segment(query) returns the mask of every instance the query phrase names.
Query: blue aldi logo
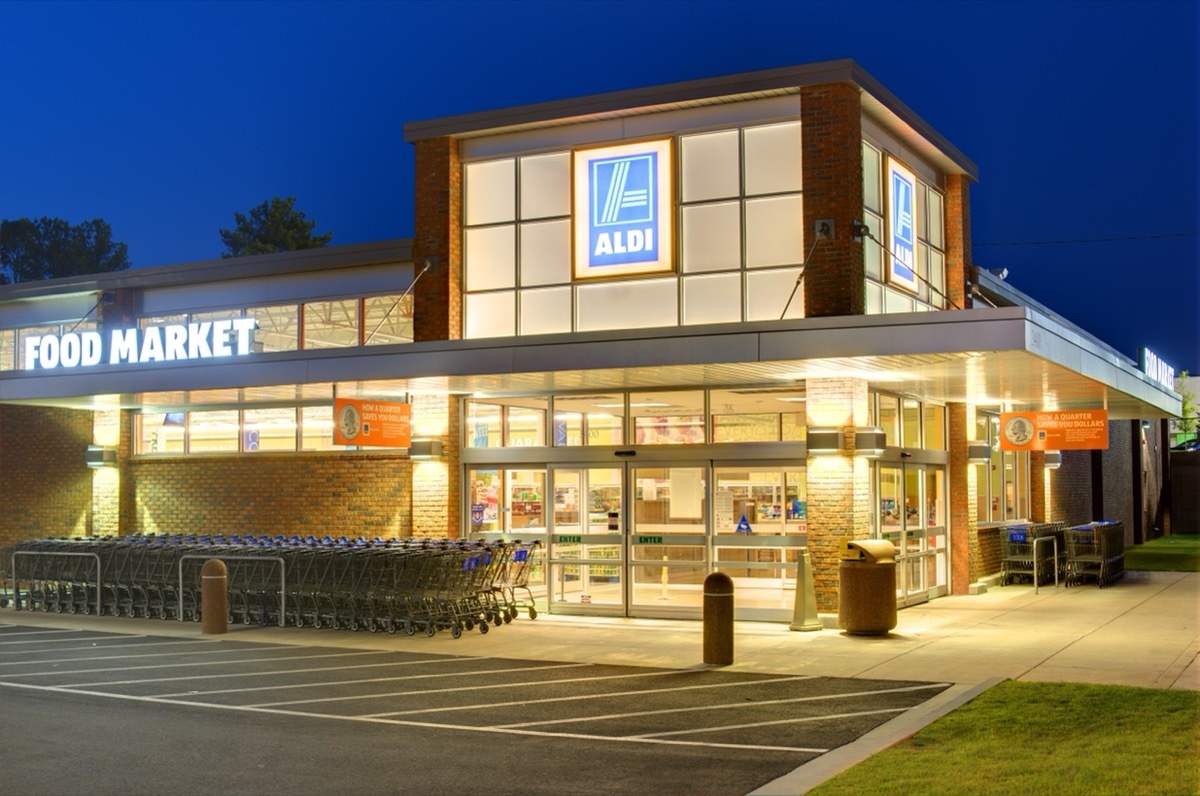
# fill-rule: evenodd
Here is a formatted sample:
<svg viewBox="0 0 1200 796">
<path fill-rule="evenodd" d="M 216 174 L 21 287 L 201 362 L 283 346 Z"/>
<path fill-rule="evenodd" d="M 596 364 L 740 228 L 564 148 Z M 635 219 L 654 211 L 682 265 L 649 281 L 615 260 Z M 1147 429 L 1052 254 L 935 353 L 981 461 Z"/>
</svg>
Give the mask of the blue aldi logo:
<svg viewBox="0 0 1200 796">
<path fill-rule="evenodd" d="M 916 292 L 917 284 L 915 272 L 915 244 L 916 240 L 914 223 L 916 179 L 912 172 L 895 161 L 889 161 L 888 167 L 889 239 L 892 254 L 889 258 L 888 282 Z"/>
<path fill-rule="evenodd" d="M 610 277 L 670 270 L 670 142 L 663 141 L 575 152 L 575 272 L 577 277 Z"/>
</svg>

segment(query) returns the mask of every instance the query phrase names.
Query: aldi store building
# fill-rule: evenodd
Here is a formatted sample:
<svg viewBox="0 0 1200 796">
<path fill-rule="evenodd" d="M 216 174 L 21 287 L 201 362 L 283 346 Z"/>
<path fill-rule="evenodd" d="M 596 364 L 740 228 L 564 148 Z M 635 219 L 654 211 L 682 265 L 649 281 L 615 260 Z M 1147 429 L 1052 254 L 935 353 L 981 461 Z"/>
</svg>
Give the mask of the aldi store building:
<svg viewBox="0 0 1200 796">
<path fill-rule="evenodd" d="M 969 190 L 976 166 L 852 61 L 835 61 L 425 121 L 405 127 L 416 158 L 414 238 L 0 286 L 0 543 L 50 536 L 210 532 L 332 536 L 461 536 L 542 541 L 545 556 L 533 576 L 541 611 L 698 618 L 704 576 L 718 570 L 734 578 L 740 619 L 791 620 L 801 551 L 809 551 L 819 610 L 836 610 L 839 548 L 846 539 L 883 538 L 896 543 L 900 605 L 962 592 L 999 571 L 1000 527 L 1013 522 L 1123 520 L 1131 542 L 1153 535 L 1161 477 L 1160 420 L 1179 414 L 1181 399 L 1161 379 L 970 261 Z"/>
</svg>

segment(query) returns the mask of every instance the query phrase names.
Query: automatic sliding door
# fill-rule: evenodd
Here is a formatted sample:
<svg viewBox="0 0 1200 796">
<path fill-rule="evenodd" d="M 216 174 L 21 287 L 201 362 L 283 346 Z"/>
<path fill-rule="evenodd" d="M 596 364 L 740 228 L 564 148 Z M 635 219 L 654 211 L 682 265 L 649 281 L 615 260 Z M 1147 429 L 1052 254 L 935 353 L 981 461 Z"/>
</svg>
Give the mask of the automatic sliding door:
<svg viewBox="0 0 1200 796">
<path fill-rule="evenodd" d="M 623 494 L 624 468 L 559 468 L 551 471 L 553 486 L 553 524 L 550 536 L 550 609 L 620 614 L 625 612 L 625 563 L 623 539 Z"/>
<path fill-rule="evenodd" d="M 709 570 L 707 554 L 708 534 L 705 512 L 706 466 L 689 467 L 635 467 L 632 472 L 634 493 L 631 531 L 629 535 L 631 582 L 631 613 L 641 616 L 698 616 L 702 605 L 702 584 Z"/>
</svg>

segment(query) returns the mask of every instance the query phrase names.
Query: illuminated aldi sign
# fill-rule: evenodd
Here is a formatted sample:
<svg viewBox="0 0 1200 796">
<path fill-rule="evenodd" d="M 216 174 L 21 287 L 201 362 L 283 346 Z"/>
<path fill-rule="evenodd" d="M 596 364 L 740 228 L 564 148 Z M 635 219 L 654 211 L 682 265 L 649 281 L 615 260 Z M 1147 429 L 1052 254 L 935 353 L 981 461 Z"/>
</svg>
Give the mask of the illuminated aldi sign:
<svg viewBox="0 0 1200 796">
<path fill-rule="evenodd" d="M 672 271 L 671 180 L 671 141 L 664 140 L 576 151 L 574 155 L 574 261 L 576 278 L 609 277 Z"/>
<path fill-rule="evenodd" d="M 888 247 L 890 251 L 888 258 L 888 283 L 915 292 L 917 288 L 915 269 L 915 202 L 916 182 L 914 174 L 896 161 L 889 159 L 887 175 L 887 193 L 889 213 Z"/>
</svg>

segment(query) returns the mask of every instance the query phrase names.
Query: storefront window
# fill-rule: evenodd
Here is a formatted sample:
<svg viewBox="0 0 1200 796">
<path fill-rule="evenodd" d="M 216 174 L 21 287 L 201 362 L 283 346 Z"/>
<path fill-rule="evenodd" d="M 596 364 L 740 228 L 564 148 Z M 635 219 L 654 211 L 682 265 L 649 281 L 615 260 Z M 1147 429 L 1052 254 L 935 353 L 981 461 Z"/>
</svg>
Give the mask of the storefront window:
<svg viewBox="0 0 1200 796">
<path fill-rule="evenodd" d="M 272 306 L 253 307 L 246 309 L 246 317 L 255 318 L 257 325 L 254 334 L 254 349 L 256 353 L 263 352 L 292 351 L 297 350 L 299 346 L 298 319 L 298 306 L 293 304 Z"/>
<path fill-rule="evenodd" d="M 684 391 L 640 392 L 630 394 L 630 414 L 634 422 L 635 444 L 700 444 L 705 442 L 704 391 Z"/>
<path fill-rule="evenodd" d="M 12 330 L 0 330 L 0 370 L 11 370 L 15 369 L 15 332 Z"/>
<path fill-rule="evenodd" d="M 474 401 L 468 401 L 465 428 L 465 447 L 480 448 L 497 448 L 503 446 L 501 409 L 499 405 Z"/>
<path fill-rule="evenodd" d="M 377 296 L 363 299 L 364 345 L 378 345 L 413 342 L 413 296 L 409 295 Z"/>
<path fill-rule="evenodd" d="M 619 445 L 625 443 L 623 434 L 625 405 L 623 393 L 579 396 L 562 396 L 554 398 L 554 437 L 553 442 L 554 446 Z"/>
<path fill-rule="evenodd" d="M 945 427 L 945 407 L 927 404 L 923 407 L 924 419 L 924 448 L 928 450 L 946 450 Z"/>
<path fill-rule="evenodd" d="M 333 444 L 333 406 L 324 406 L 302 407 L 300 411 L 301 423 L 301 451 L 316 451 L 343 450 L 344 446 Z"/>
<path fill-rule="evenodd" d="M 521 447 L 542 446 L 546 445 L 545 436 L 546 400 L 532 399 L 536 402 L 541 404 L 542 408 L 523 406 L 507 406 L 507 423 L 508 429 L 506 447 Z"/>
<path fill-rule="evenodd" d="M 338 300 L 307 303 L 302 306 L 303 324 L 303 349 L 319 349 L 355 346 L 359 344 L 359 300 L 355 299 Z"/>
<path fill-rule="evenodd" d="M 886 446 L 901 446 L 900 434 L 899 400 L 896 396 L 884 395 L 878 395 L 878 424 L 885 432 Z"/>
<path fill-rule="evenodd" d="M 189 431 L 188 448 L 189 453 L 224 452 L 239 452 L 239 419 L 237 410 L 228 411 L 194 412 L 188 414 Z"/>
<path fill-rule="evenodd" d="M 269 451 L 295 451 L 297 443 L 296 412 L 295 408 L 272 408 L 268 409 L 247 409 L 243 414 L 243 428 L 242 433 L 244 452 Z"/>
<path fill-rule="evenodd" d="M 920 413 L 918 401 L 910 399 L 903 399 L 902 403 L 903 437 L 903 446 L 907 448 L 919 448 L 923 445 L 920 431 Z"/>
</svg>

